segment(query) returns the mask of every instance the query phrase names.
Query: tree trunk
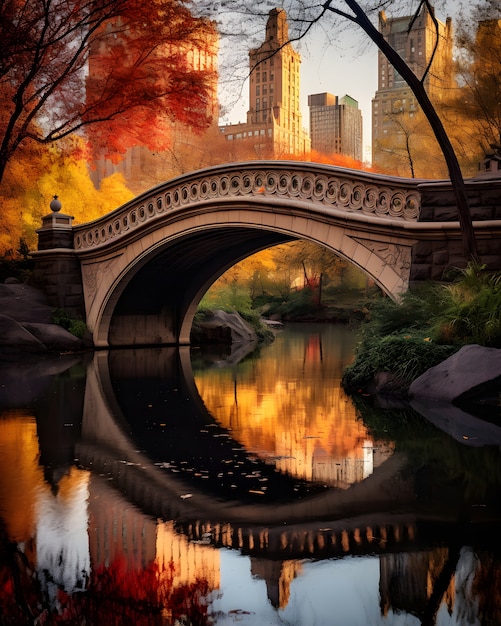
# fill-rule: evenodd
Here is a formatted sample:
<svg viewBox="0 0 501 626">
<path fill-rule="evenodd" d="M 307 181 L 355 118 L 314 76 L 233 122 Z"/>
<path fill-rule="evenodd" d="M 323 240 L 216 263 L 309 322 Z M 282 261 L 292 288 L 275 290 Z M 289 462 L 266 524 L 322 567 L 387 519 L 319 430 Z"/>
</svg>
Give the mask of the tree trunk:
<svg viewBox="0 0 501 626">
<path fill-rule="evenodd" d="M 378 47 L 405 80 L 415 96 L 429 122 L 443 153 L 447 165 L 452 186 L 456 201 L 459 221 L 461 230 L 464 256 L 467 262 L 478 259 L 478 253 L 465 185 L 460 166 L 451 143 L 443 125 L 437 113 L 426 92 L 424 85 L 407 64 L 378 31 L 355 0 L 344 0 L 356 16 L 353 21 L 357 23 Z M 336 10 L 326 7 L 335 12 Z"/>
</svg>

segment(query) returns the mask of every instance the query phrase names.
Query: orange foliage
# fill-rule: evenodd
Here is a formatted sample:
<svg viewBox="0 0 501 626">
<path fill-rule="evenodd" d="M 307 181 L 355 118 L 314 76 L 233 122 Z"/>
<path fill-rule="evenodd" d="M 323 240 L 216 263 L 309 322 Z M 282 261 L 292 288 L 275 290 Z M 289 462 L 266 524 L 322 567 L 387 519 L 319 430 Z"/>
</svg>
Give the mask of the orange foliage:
<svg viewBox="0 0 501 626">
<path fill-rule="evenodd" d="M 328 155 L 312 150 L 309 161 L 318 163 L 335 165 L 335 166 L 348 168 L 358 170 L 373 171 L 372 167 L 364 163 L 346 155 L 337 153 L 333 153 Z"/>
</svg>

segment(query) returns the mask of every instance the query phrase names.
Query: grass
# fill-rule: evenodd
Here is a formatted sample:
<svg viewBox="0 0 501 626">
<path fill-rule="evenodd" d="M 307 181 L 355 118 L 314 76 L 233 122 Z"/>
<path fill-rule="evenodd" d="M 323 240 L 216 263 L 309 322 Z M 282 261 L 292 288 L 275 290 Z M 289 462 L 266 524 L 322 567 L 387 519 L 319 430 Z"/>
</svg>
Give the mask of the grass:
<svg viewBox="0 0 501 626">
<path fill-rule="evenodd" d="M 450 284 L 430 283 L 404 295 L 398 304 L 385 297 L 369 305 L 368 321 L 362 325 L 361 340 L 357 347 L 354 363 L 346 369 L 343 378 L 343 387 L 349 392 L 366 390 L 379 372 L 390 372 L 404 387 L 426 370 L 444 360 L 464 345 L 471 344 L 501 348 L 501 272 L 488 272 L 484 265 L 470 264 L 456 275 Z"/>
</svg>

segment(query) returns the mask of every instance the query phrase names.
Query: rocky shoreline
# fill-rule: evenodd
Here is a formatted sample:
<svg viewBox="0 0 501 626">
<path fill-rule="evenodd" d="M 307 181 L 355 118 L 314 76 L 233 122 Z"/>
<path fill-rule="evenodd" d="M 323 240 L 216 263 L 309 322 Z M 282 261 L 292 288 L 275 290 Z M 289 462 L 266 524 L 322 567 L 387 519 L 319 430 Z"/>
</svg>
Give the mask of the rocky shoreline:
<svg viewBox="0 0 501 626">
<path fill-rule="evenodd" d="M 89 347 L 88 342 L 76 337 L 61 326 L 52 322 L 53 308 L 49 304 L 44 294 L 39 290 L 25 283 L 21 283 L 15 279 L 7 279 L 0 287 L 0 353 L 4 355 L 26 353 L 75 352 Z"/>
</svg>

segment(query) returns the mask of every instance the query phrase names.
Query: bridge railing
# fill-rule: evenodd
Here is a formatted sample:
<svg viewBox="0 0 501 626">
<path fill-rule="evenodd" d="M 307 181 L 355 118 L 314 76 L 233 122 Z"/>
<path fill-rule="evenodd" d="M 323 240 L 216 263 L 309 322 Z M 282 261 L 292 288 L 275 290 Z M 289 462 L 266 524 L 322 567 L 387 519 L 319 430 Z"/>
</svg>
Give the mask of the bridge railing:
<svg viewBox="0 0 501 626">
<path fill-rule="evenodd" d="M 386 176 L 310 162 L 276 161 L 254 161 L 214 167 L 178 177 L 152 189 L 97 220 L 74 228 L 74 249 L 82 250 L 100 247 L 114 240 L 126 237 L 133 231 L 175 212 L 198 206 L 203 207 L 218 201 L 222 203 L 232 203 L 253 198 L 286 200 L 323 211 L 327 210 L 353 212 L 394 220 L 418 221 L 421 199 L 418 184 L 423 181 Z"/>
</svg>

